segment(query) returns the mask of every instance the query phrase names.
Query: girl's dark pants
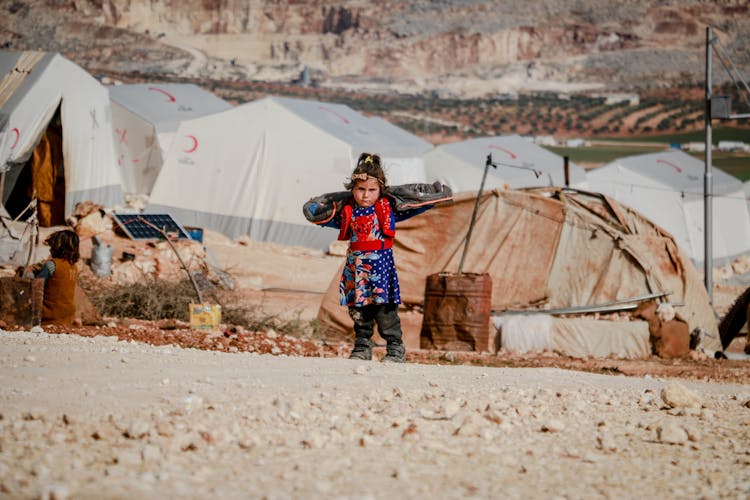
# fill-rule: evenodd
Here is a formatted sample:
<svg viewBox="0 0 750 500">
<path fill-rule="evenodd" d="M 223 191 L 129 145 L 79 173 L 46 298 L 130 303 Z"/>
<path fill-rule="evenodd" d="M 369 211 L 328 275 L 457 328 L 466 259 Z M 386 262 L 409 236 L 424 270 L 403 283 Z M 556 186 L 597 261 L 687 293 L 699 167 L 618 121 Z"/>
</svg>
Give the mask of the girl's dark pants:
<svg viewBox="0 0 750 500">
<path fill-rule="evenodd" d="M 377 323 L 379 334 L 387 343 L 385 360 L 392 361 L 405 361 L 405 349 L 403 345 L 400 319 L 398 315 L 398 304 L 381 304 L 379 305 L 369 305 L 361 307 L 349 307 L 349 314 L 354 322 L 355 339 L 353 352 L 351 357 L 361 359 L 371 359 L 371 338 L 374 332 L 374 324 Z"/>
</svg>

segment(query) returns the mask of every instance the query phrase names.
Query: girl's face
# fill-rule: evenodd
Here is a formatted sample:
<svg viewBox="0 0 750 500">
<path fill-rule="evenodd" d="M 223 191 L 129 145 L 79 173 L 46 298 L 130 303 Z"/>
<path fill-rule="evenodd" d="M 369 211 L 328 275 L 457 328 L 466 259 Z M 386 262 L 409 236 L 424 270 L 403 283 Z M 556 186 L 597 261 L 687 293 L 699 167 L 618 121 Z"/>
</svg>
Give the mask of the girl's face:
<svg viewBox="0 0 750 500">
<path fill-rule="evenodd" d="M 369 177 L 366 181 L 358 180 L 352 189 L 352 193 L 355 201 L 360 207 L 366 208 L 372 206 L 376 202 L 380 195 L 380 185 L 377 179 Z"/>
</svg>

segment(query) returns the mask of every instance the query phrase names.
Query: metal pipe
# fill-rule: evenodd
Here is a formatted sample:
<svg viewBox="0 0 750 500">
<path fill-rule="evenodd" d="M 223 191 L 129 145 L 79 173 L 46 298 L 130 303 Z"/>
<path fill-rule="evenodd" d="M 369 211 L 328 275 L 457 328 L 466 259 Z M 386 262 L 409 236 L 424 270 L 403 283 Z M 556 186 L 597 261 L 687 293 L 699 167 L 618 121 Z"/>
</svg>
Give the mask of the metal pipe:
<svg viewBox="0 0 750 500">
<path fill-rule="evenodd" d="M 182 268 L 187 274 L 198 298 L 198 302 L 202 304 L 203 300 L 202 294 L 198 286 L 192 273 L 191 273 L 174 245 L 164 229 L 157 226 L 142 217 L 137 217 L 140 221 L 158 231 L 166 241 L 176 256 Z"/>
<path fill-rule="evenodd" d="M 496 315 L 507 314 L 529 315 L 530 314 L 547 314 L 551 315 L 560 314 L 580 314 L 602 312 L 610 312 L 624 310 L 635 309 L 639 303 L 671 295 L 674 292 L 670 291 L 658 292 L 600 304 L 580 306 L 573 306 L 565 308 L 548 309 L 504 310 L 492 310 L 492 314 Z M 671 306 L 684 306 L 684 303 L 672 303 Z"/>
<path fill-rule="evenodd" d="M 492 162 L 491 153 L 487 155 L 484 172 L 476 199 L 472 215 L 463 250 L 458 269 L 458 276 L 462 274 L 463 267 L 468 247 L 475 223 L 478 208 L 488 172 L 489 167 L 491 166 L 495 167 Z"/>
<path fill-rule="evenodd" d="M 39 232 L 38 228 L 37 201 L 35 195 L 32 200 L 33 206 L 32 213 L 27 223 L 30 225 L 29 247 L 27 256 L 26 267 L 27 269 L 35 260 L 36 246 L 38 242 L 38 236 Z"/>
<path fill-rule="evenodd" d="M 709 25 L 706 29 L 705 106 L 705 157 L 704 194 L 704 281 L 709 300 L 709 304 L 713 305 L 713 282 L 712 275 L 713 267 L 712 244 L 712 131 L 711 116 L 712 74 L 711 46 L 713 42 L 712 29 Z"/>
<path fill-rule="evenodd" d="M 3 165 L 2 170 L 0 170 L 0 207 L 4 206 L 4 193 L 6 178 L 6 169 Z"/>
</svg>

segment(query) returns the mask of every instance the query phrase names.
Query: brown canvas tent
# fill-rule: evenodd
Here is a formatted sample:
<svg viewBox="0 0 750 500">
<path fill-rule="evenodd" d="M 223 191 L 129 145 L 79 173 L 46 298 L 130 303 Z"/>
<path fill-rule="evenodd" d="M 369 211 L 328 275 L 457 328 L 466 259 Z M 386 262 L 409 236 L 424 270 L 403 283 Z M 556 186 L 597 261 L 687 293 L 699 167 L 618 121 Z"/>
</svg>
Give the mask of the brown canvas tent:
<svg viewBox="0 0 750 500">
<path fill-rule="evenodd" d="M 564 188 L 537 188 L 528 190 L 493 190 L 482 195 L 472 236 L 466 253 L 463 272 L 489 273 L 493 283 L 491 302 L 493 313 L 520 309 L 543 310 L 600 304 L 661 292 L 672 292 L 666 298 L 670 303 L 677 304 L 676 311 L 688 324 L 690 330 L 701 326 L 708 335 L 703 344 L 709 349 L 720 350 L 716 319 L 701 279 L 689 258 L 679 250 L 672 236 L 636 212 L 603 195 Z M 477 194 L 463 193 L 456 197 L 455 203 L 441 206 L 399 224 L 394 250 L 404 305 L 422 305 L 424 298 L 426 277 L 432 273 L 457 271 Z M 345 308 L 339 305 L 338 274 L 333 277 L 317 316 L 325 324 L 340 331 L 351 331 L 351 322 Z M 404 327 L 406 337 L 418 332 L 419 322 L 406 321 Z M 616 332 L 615 322 L 607 321 L 606 331 Z M 580 318 L 569 330 L 579 332 Z M 579 350 L 585 350 L 587 341 L 579 341 Z M 644 323 L 639 335 L 649 336 Z M 618 347 L 613 347 L 607 353 L 618 354 Z M 632 323 L 623 332 L 633 332 Z"/>
</svg>

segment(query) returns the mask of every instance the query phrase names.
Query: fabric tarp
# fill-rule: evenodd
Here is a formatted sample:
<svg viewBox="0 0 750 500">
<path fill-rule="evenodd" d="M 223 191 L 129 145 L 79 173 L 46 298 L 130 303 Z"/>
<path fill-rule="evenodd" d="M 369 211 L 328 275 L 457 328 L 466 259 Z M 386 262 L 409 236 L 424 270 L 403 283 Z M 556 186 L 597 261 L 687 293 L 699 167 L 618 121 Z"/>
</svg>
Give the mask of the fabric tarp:
<svg viewBox="0 0 750 500">
<path fill-rule="evenodd" d="M 50 126 L 42 137 L 34 151 L 30 164 L 33 190 L 38 202 L 38 209 L 37 218 L 40 226 L 45 227 L 64 224 L 65 209 L 64 204 L 64 181 L 62 177 L 63 168 L 62 139 L 59 127 Z"/>
<path fill-rule="evenodd" d="M 531 190 L 494 190 L 483 194 L 464 264 L 463 272 L 489 273 L 493 279 L 492 310 L 565 308 L 606 303 L 661 292 L 671 292 L 667 299 L 670 303 L 685 304 L 677 310 L 691 328 L 702 327 L 709 333 L 707 348 L 718 349 L 717 323 L 705 289 L 693 264 L 678 248 L 671 236 L 636 212 L 604 196 L 570 189 L 540 188 Z M 404 307 L 423 304 L 426 275 L 438 272 L 457 272 L 477 194 L 465 193 L 457 196 L 454 204 L 440 206 L 399 224 L 394 249 Z M 318 317 L 322 322 L 342 331 L 352 331 L 346 308 L 339 305 L 338 273 L 333 279 L 322 301 Z"/>
<path fill-rule="evenodd" d="M 508 351 L 518 353 L 550 350 L 569 356 L 578 358 L 615 356 L 625 358 L 641 358 L 649 356 L 651 352 L 649 339 L 650 335 L 648 323 L 644 321 L 628 321 L 616 322 L 584 317 L 561 318 L 540 314 L 527 315 L 500 315 L 493 317 L 493 324 L 498 330 L 499 344 Z"/>
</svg>

